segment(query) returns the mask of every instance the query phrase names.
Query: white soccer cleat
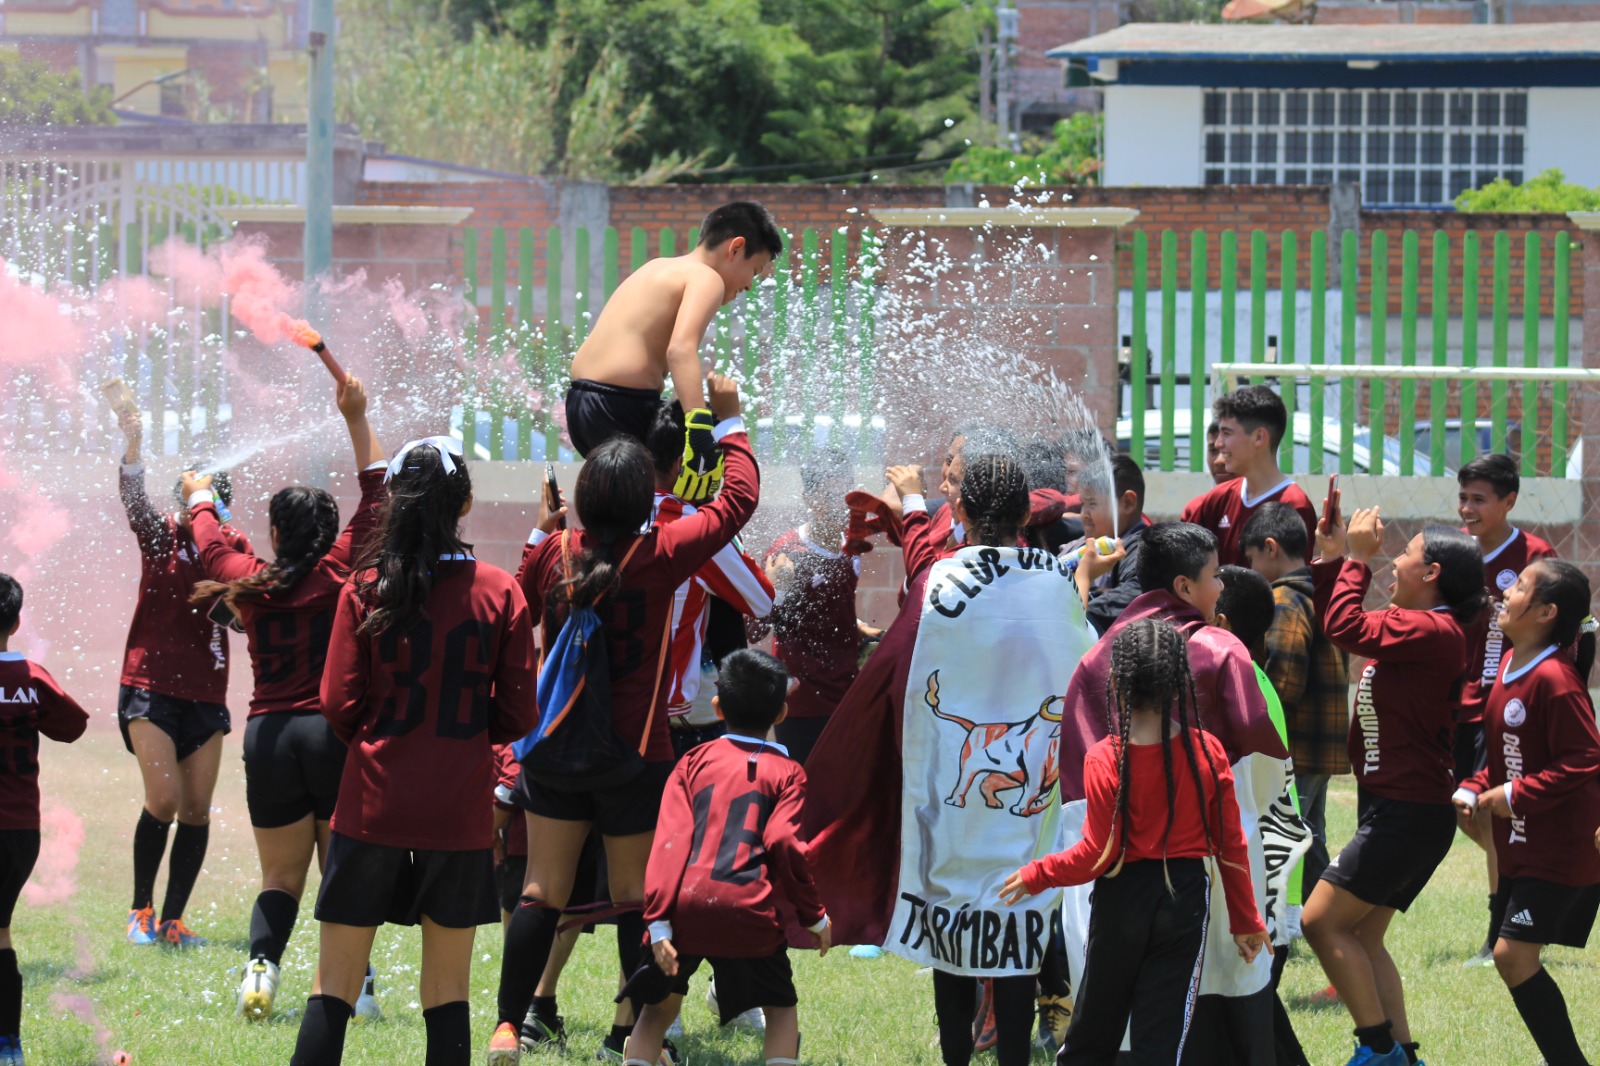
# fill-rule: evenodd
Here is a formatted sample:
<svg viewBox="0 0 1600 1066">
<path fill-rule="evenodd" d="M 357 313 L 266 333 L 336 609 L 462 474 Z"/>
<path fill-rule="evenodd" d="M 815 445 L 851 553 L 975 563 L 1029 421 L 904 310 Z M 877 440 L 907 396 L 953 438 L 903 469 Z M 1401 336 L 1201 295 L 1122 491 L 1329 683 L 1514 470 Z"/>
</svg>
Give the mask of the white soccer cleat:
<svg viewBox="0 0 1600 1066">
<path fill-rule="evenodd" d="M 765 1028 L 764 1012 L 758 1007 L 743 1012 L 727 1023 L 728 1027 L 738 1030 L 764 1032 Z M 706 1006 L 720 1021 L 721 1015 L 719 1003 L 716 994 L 714 978 L 708 982 L 706 997 Z"/>
<path fill-rule="evenodd" d="M 354 1006 L 352 1021 L 359 1023 L 381 1021 L 382 1015 L 380 1007 L 374 993 L 374 983 L 375 975 L 373 969 L 369 967 L 359 995 Z"/>
<path fill-rule="evenodd" d="M 237 1015 L 253 1020 L 264 1020 L 271 1015 L 273 1003 L 280 980 L 280 968 L 265 958 L 257 958 L 248 962 L 240 989 L 237 1011 Z"/>
</svg>

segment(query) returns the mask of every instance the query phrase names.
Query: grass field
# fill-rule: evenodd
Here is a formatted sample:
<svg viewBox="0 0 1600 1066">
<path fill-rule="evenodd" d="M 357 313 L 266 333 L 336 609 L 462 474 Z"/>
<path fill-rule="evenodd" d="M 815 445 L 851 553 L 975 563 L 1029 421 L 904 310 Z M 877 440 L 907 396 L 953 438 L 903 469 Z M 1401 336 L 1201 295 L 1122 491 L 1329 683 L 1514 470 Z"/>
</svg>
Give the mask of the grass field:
<svg viewBox="0 0 1600 1066">
<path fill-rule="evenodd" d="M 227 749 L 207 865 L 190 908 L 189 924 L 211 940 L 209 947 L 185 953 L 129 946 L 123 937 L 130 872 L 129 836 L 138 810 L 138 770 L 113 733 L 93 731 L 70 750 L 46 743 L 41 754 L 47 806 L 67 807 L 82 820 L 85 837 L 69 898 L 46 906 L 19 904 L 12 931 L 25 979 L 24 1038 L 31 1066 L 90 1066 L 126 1049 L 134 1066 L 287 1063 L 317 952 L 309 898 L 285 959 L 280 1014 L 267 1024 L 247 1024 L 234 1017 L 235 996 L 258 873 L 245 810 L 237 743 Z M 1431 1066 L 1538 1063 L 1538 1056 L 1494 970 L 1460 965 L 1481 940 L 1485 919 L 1482 856 L 1461 837 L 1417 905 L 1393 927 L 1392 948 L 1406 976 L 1413 1029 Z M 809 1063 L 937 1063 L 930 982 L 901 960 L 853 961 L 842 950 L 823 959 L 801 952 L 795 958 L 805 1056 Z M 416 930 L 382 929 L 374 949 L 385 1021 L 351 1031 L 344 1060 L 352 1065 L 421 1063 L 424 1033 L 415 991 L 420 946 Z M 611 935 L 583 936 L 561 991 L 571 1039 L 569 1058 L 589 1059 L 609 1023 L 615 959 Z M 1327 983 L 1302 944 L 1285 972 L 1284 994 L 1302 1041 L 1316 1066 L 1342 1063 L 1348 1055 L 1348 1019 L 1341 1008 L 1308 1008 L 1304 997 Z M 1554 948 L 1546 956 L 1591 1054 L 1600 1053 L 1600 966 L 1583 952 Z M 704 977 L 699 977 L 684 1016 L 689 1035 L 680 1045 L 696 1066 L 760 1062 L 759 1037 L 717 1032 L 702 1001 Z M 491 1029 L 500 952 L 499 928 L 484 928 L 476 943 L 472 1006 L 477 1047 L 486 1043 Z M 1330 836 L 1339 844 L 1353 829 L 1355 796 L 1347 778 L 1329 792 Z M 554 1055 L 524 1061 L 557 1062 Z"/>
</svg>

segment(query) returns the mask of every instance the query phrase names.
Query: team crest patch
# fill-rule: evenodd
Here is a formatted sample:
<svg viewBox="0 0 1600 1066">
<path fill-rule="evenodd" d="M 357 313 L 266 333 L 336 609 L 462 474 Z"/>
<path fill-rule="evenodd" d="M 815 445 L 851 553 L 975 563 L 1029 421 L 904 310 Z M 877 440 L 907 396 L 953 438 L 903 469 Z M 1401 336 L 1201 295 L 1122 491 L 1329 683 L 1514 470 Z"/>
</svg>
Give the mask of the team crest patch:
<svg viewBox="0 0 1600 1066">
<path fill-rule="evenodd" d="M 1525 706 L 1520 699 L 1513 698 L 1506 705 L 1504 711 L 1504 721 L 1507 727 L 1516 728 L 1522 726 L 1526 720 L 1526 713 Z"/>
<path fill-rule="evenodd" d="M 1507 590 L 1515 584 L 1517 576 L 1516 573 L 1509 569 L 1504 569 L 1497 574 L 1496 583 L 1501 592 Z"/>
</svg>

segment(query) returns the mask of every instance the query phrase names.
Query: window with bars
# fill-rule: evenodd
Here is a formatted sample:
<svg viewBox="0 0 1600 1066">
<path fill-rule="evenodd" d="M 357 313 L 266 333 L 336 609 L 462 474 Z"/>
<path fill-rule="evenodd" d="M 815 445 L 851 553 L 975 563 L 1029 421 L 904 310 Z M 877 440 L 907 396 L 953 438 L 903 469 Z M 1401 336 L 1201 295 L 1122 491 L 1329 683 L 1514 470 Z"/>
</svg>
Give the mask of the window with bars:
<svg viewBox="0 0 1600 1066">
<path fill-rule="evenodd" d="M 1205 184 L 1299 184 L 1360 183 L 1363 202 L 1370 205 L 1448 205 L 1461 192 L 1503 177 L 1514 184 L 1522 183 L 1527 119 L 1527 93 L 1523 90 L 1378 89 L 1214 89 L 1204 93 L 1203 160 Z"/>
</svg>

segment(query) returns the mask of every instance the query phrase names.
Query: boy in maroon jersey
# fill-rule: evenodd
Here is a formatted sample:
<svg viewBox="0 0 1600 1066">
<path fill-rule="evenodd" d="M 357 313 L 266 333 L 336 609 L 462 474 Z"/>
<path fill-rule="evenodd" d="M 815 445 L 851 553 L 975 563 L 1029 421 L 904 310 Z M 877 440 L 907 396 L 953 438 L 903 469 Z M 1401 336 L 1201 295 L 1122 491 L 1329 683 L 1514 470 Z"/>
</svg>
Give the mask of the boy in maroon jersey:
<svg viewBox="0 0 1600 1066">
<path fill-rule="evenodd" d="M 1483 620 L 1469 631 L 1468 675 L 1463 688 L 1454 737 L 1455 776 L 1458 784 L 1482 770 L 1486 764 L 1483 712 L 1500 667 L 1505 642 L 1498 623 L 1498 605 L 1525 568 L 1534 561 L 1555 556 L 1554 548 L 1545 540 L 1514 527 L 1508 519 L 1521 485 L 1517 463 L 1508 455 L 1485 455 L 1468 462 L 1458 473 L 1458 512 L 1465 530 L 1477 539 L 1484 561 L 1484 584 L 1493 604 Z M 1497 850 L 1493 842 L 1492 821 L 1487 811 L 1479 810 L 1471 817 L 1460 817 L 1459 828 L 1485 850 L 1488 879 L 1490 920 L 1485 942 L 1468 964 L 1489 965 L 1504 917 L 1498 886 Z"/>
<path fill-rule="evenodd" d="M 1306 523 L 1308 539 L 1312 537 L 1318 516 L 1306 494 L 1278 469 L 1278 447 L 1287 429 L 1287 412 L 1281 399 L 1266 386 L 1249 386 L 1219 397 L 1212 406 L 1218 428 L 1217 451 L 1232 478 L 1189 502 L 1180 518 L 1208 529 L 1217 537 L 1219 565 L 1248 565 L 1239 544 L 1244 525 L 1259 506 L 1272 499 L 1293 507 Z"/>
<path fill-rule="evenodd" d="M 1600 819 L 1600 737 L 1582 677 L 1589 663 L 1573 664 L 1563 652 L 1575 639 L 1590 602 L 1590 585 L 1581 570 L 1571 564 L 1549 559 L 1531 563 L 1505 592 L 1497 626 L 1513 649 L 1504 655 L 1483 715 L 1490 756 L 1485 767 L 1465 782 L 1453 799 L 1463 813 L 1489 812 L 1494 818 L 1494 845 L 1500 856 L 1502 913 L 1506 915 L 1493 950 L 1494 962 L 1546 1063 L 1552 1066 L 1580 1066 L 1588 1061 L 1579 1046 L 1562 992 L 1539 960 L 1545 943 L 1585 947 L 1600 903 L 1600 857 L 1588 848 L 1590 830 Z"/>
<path fill-rule="evenodd" d="M 844 552 L 845 530 L 849 515 L 845 500 L 855 471 L 849 457 L 837 449 L 825 449 L 801 463 L 802 494 L 808 514 L 806 523 L 780 536 L 767 551 L 764 565 L 776 592 L 771 618 L 775 654 L 799 684 L 790 701 L 791 710 L 777 730 L 777 738 L 802 766 L 835 708 L 856 677 L 863 634 L 855 611 L 861 557 Z"/>
<path fill-rule="evenodd" d="M 651 952 L 621 994 L 643 1005 L 625 1051 L 624 1066 L 652 1066 L 660 1054 L 663 1036 L 701 962 L 709 960 L 715 973 L 723 1024 L 756 1006 L 765 1010 L 764 1058 L 768 1066 L 794 1066 L 798 1052 L 797 996 L 787 955 L 785 930 L 791 916 L 814 935 L 821 955 L 830 947 L 829 922 L 813 882 L 799 828 L 806 777 L 782 745 L 766 742 L 767 731 L 784 720 L 788 675 L 780 661 L 755 649 L 732 652 L 722 663 L 715 706 L 730 732 L 693 750 L 675 767 L 662 802 L 659 826 L 647 869 L 645 909 Z"/>
<path fill-rule="evenodd" d="M 220 767 L 223 735 L 231 729 L 225 701 L 228 681 L 228 641 L 225 629 L 188 601 L 195 583 L 206 577 L 180 491 L 176 516 L 160 514 L 146 495 L 141 457 L 142 422 L 135 412 L 120 421 L 127 443 L 120 478 L 120 495 L 141 552 L 140 590 L 128 636 L 118 701 L 118 718 L 127 748 L 139 759 L 145 801 L 133 834 L 133 894 L 126 937 L 134 944 L 153 944 L 159 939 L 179 947 L 204 943 L 183 924 L 182 916 L 203 862 L 208 841 L 210 805 Z M 154 885 L 174 817 L 178 821 L 159 926 L 153 908 Z M 222 535 L 242 551 L 250 551 L 248 540 L 226 523 Z M 225 506 L 232 501 L 226 474 L 217 474 L 214 490 Z"/>
<path fill-rule="evenodd" d="M 0 1063 L 23 1063 L 20 1033 L 23 984 L 10 934 L 11 919 L 18 896 L 31 873 L 40 850 L 40 794 L 38 784 L 39 734 L 67 744 L 81 736 L 87 726 L 87 715 L 44 668 L 9 650 L 9 641 L 19 629 L 24 590 L 12 576 L 0 572 Z"/>
</svg>

